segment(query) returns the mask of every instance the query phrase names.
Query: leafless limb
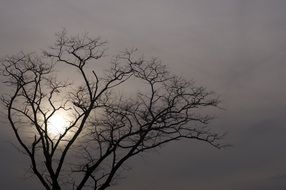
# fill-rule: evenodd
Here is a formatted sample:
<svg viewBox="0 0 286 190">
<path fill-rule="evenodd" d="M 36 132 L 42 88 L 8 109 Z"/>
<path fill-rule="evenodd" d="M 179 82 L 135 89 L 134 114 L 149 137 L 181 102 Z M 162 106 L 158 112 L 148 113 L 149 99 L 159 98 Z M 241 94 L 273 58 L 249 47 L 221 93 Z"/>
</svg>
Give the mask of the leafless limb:
<svg viewBox="0 0 286 190">
<path fill-rule="evenodd" d="M 41 57 L 31 54 L 21 53 L 17 55 L 5 57 L 2 61 L 3 75 L 8 79 L 4 82 L 11 88 L 11 93 L 0 98 L 7 109 L 8 120 L 19 144 L 30 159 L 32 171 L 47 190 L 59 190 L 65 187 L 78 190 L 86 189 L 103 190 L 109 187 L 125 162 L 132 157 L 146 151 L 154 149 L 170 142 L 182 139 L 192 139 L 205 142 L 217 148 L 224 146 L 220 142 L 222 136 L 209 129 L 208 123 L 213 117 L 208 114 L 209 108 L 218 106 L 220 102 L 214 93 L 174 75 L 170 74 L 166 67 L 157 59 L 136 58 L 136 50 L 126 50 L 112 60 L 110 69 L 104 73 L 98 66 L 99 62 L 105 55 L 106 43 L 98 38 L 91 38 L 86 35 L 70 37 L 64 31 L 56 35 L 57 39 L 55 45 Z M 79 86 L 73 86 L 67 83 L 57 81 L 52 75 L 55 65 L 62 63 L 77 70 L 83 83 Z M 72 115 L 67 126 L 63 132 L 57 135 L 52 135 L 49 130 L 51 118 L 61 112 Z M 129 81 L 134 81 L 143 89 L 133 97 L 127 93 L 123 97 L 115 93 L 125 85 L 131 85 Z M 22 131 L 29 131 L 28 135 Z"/>
</svg>

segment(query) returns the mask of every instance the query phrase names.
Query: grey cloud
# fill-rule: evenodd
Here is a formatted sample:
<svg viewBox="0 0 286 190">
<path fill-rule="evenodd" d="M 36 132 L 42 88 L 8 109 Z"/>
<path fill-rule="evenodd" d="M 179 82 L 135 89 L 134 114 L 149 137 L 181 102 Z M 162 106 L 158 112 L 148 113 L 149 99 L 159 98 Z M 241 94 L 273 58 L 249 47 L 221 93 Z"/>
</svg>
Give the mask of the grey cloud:
<svg viewBox="0 0 286 190">
<path fill-rule="evenodd" d="M 89 32 L 92 36 L 98 35 L 109 41 L 110 49 L 108 54 L 112 55 L 125 48 L 136 47 L 147 56 L 158 56 L 172 71 L 189 79 L 194 78 L 197 82 L 217 92 L 222 98 L 225 111 L 217 111 L 219 118 L 211 125 L 229 132 L 226 141 L 232 143 L 235 147 L 219 151 L 197 142 L 182 142 L 167 146 L 158 152 L 152 152 L 141 158 L 134 159 L 130 163 L 131 170 L 125 173 L 126 179 L 120 180 L 118 185 L 110 188 L 114 190 L 131 189 L 145 190 L 150 189 L 175 189 L 182 190 L 197 189 L 204 190 L 217 189 L 226 190 L 230 189 L 241 190 L 285 189 L 286 184 L 284 178 L 286 167 L 284 163 L 286 156 L 284 135 L 286 131 L 284 118 L 286 107 L 286 90 L 284 83 L 286 79 L 286 41 L 285 37 L 286 29 L 286 1 L 282 0 L 169 0 L 153 0 L 141 1 L 123 0 L 119 1 L 111 0 L 84 0 L 80 1 L 56 0 L 45 1 L 31 0 L 24 1 L 16 0 L 1 0 L 0 5 L 0 55 L 11 54 L 21 50 L 28 51 L 35 51 L 46 48 L 53 43 L 54 33 L 60 31 L 64 27 L 71 33 Z M 1 158 L 0 169 L 7 172 L 1 172 L 0 187 L 11 185 L 9 189 L 39 189 L 36 180 L 22 180 L 23 170 L 27 163 L 21 160 L 24 156 L 13 150 L 5 143 L 0 143 Z M 11 133 L 1 124 L 1 140 L 7 140 Z"/>
</svg>

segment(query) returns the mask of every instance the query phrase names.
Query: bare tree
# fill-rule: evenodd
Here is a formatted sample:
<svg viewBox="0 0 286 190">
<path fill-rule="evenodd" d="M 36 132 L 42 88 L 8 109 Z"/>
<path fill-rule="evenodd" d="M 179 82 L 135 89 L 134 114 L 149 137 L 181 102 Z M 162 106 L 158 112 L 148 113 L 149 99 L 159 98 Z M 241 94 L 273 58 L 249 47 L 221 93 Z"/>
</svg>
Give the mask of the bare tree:
<svg viewBox="0 0 286 190">
<path fill-rule="evenodd" d="M 221 136 L 210 130 L 207 124 L 212 118 L 208 113 L 209 108 L 218 106 L 218 98 L 212 93 L 201 87 L 169 73 L 164 65 L 157 59 L 147 59 L 136 56 L 135 50 L 127 50 L 112 59 L 109 69 L 104 69 L 100 64 L 105 58 L 105 42 L 97 38 L 93 39 L 85 35 L 70 37 L 64 31 L 56 35 L 57 39 L 55 45 L 41 56 L 22 53 L 2 58 L 3 71 L 9 90 L 1 99 L 7 109 L 9 122 L 21 149 L 29 158 L 31 162 L 30 168 L 47 190 L 74 189 L 78 190 L 85 189 L 104 190 L 110 186 L 125 162 L 134 156 L 158 147 L 169 142 L 186 138 L 205 142 L 217 148 L 223 147 L 219 142 Z M 78 75 L 73 83 L 56 80 L 53 70 L 61 63 L 65 64 L 66 69 L 71 68 L 69 76 Z M 57 116 L 65 119 L 65 124 L 56 123 L 52 120 Z M 57 125 L 62 125 L 58 132 L 53 132 Z M 139 90 L 136 94 L 132 87 Z"/>
</svg>

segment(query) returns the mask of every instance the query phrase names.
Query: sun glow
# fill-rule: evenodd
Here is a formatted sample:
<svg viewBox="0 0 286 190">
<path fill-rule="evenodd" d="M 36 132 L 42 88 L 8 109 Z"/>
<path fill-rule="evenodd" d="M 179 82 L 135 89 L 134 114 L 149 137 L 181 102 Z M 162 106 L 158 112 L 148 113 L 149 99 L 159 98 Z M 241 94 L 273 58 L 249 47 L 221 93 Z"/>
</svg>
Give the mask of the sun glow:
<svg viewBox="0 0 286 190">
<path fill-rule="evenodd" d="M 59 113 L 54 115 L 49 119 L 48 130 L 48 131 L 51 135 L 56 136 L 63 134 L 68 126 L 69 123 L 68 122 L 64 116 L 64 114 L 61 114 Z"/>
</svg>

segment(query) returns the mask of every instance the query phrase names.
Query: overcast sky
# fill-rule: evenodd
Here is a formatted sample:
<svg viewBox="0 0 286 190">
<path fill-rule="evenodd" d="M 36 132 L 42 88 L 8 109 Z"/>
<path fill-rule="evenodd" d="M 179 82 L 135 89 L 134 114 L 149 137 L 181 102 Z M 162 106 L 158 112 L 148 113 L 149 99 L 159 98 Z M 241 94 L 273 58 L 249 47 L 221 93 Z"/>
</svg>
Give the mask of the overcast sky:
<svg viewBox="0 0 286 190">
<path fill-rule="evenodd" d="M 135 47 L 147 56 L 158 56 L 174 73 L 194 80 L 219 94 L 225 111 L 218 110 L 216 119 L 210 126 L 229 132 L 225 141 L 234 144 L 233 148 L 217 150 L 204 144 L 193 141 L 184 141 L 176 143 L 131 161 L 129 165 L 131 170 L 124 175 L 126 177 L 110 190 L 175 190 L 211 190 L 215 189 L 226 190 L 253 190 L 286 189 L 286 127 L 285 123 L 286 109 L 286 62 L 286 0 L 280 0 L 115 0 L 0 0 L 0 56 L 16 53 L 21 50 L 28 52 L 42 50 L 53 44 L 54 34 L 65 28 L 71 34 L 86 32 L 93 36 L 99 36 L 109 42 L 108 54 L 112 55 L 126 48 Z M 27 163 L 24 156 L 11 146 L 11 133 L 2 118 L 0 133 L 0 189 L 39 189 L 39 181 L 31 179 L 26 171 Z"/>
</svg>

